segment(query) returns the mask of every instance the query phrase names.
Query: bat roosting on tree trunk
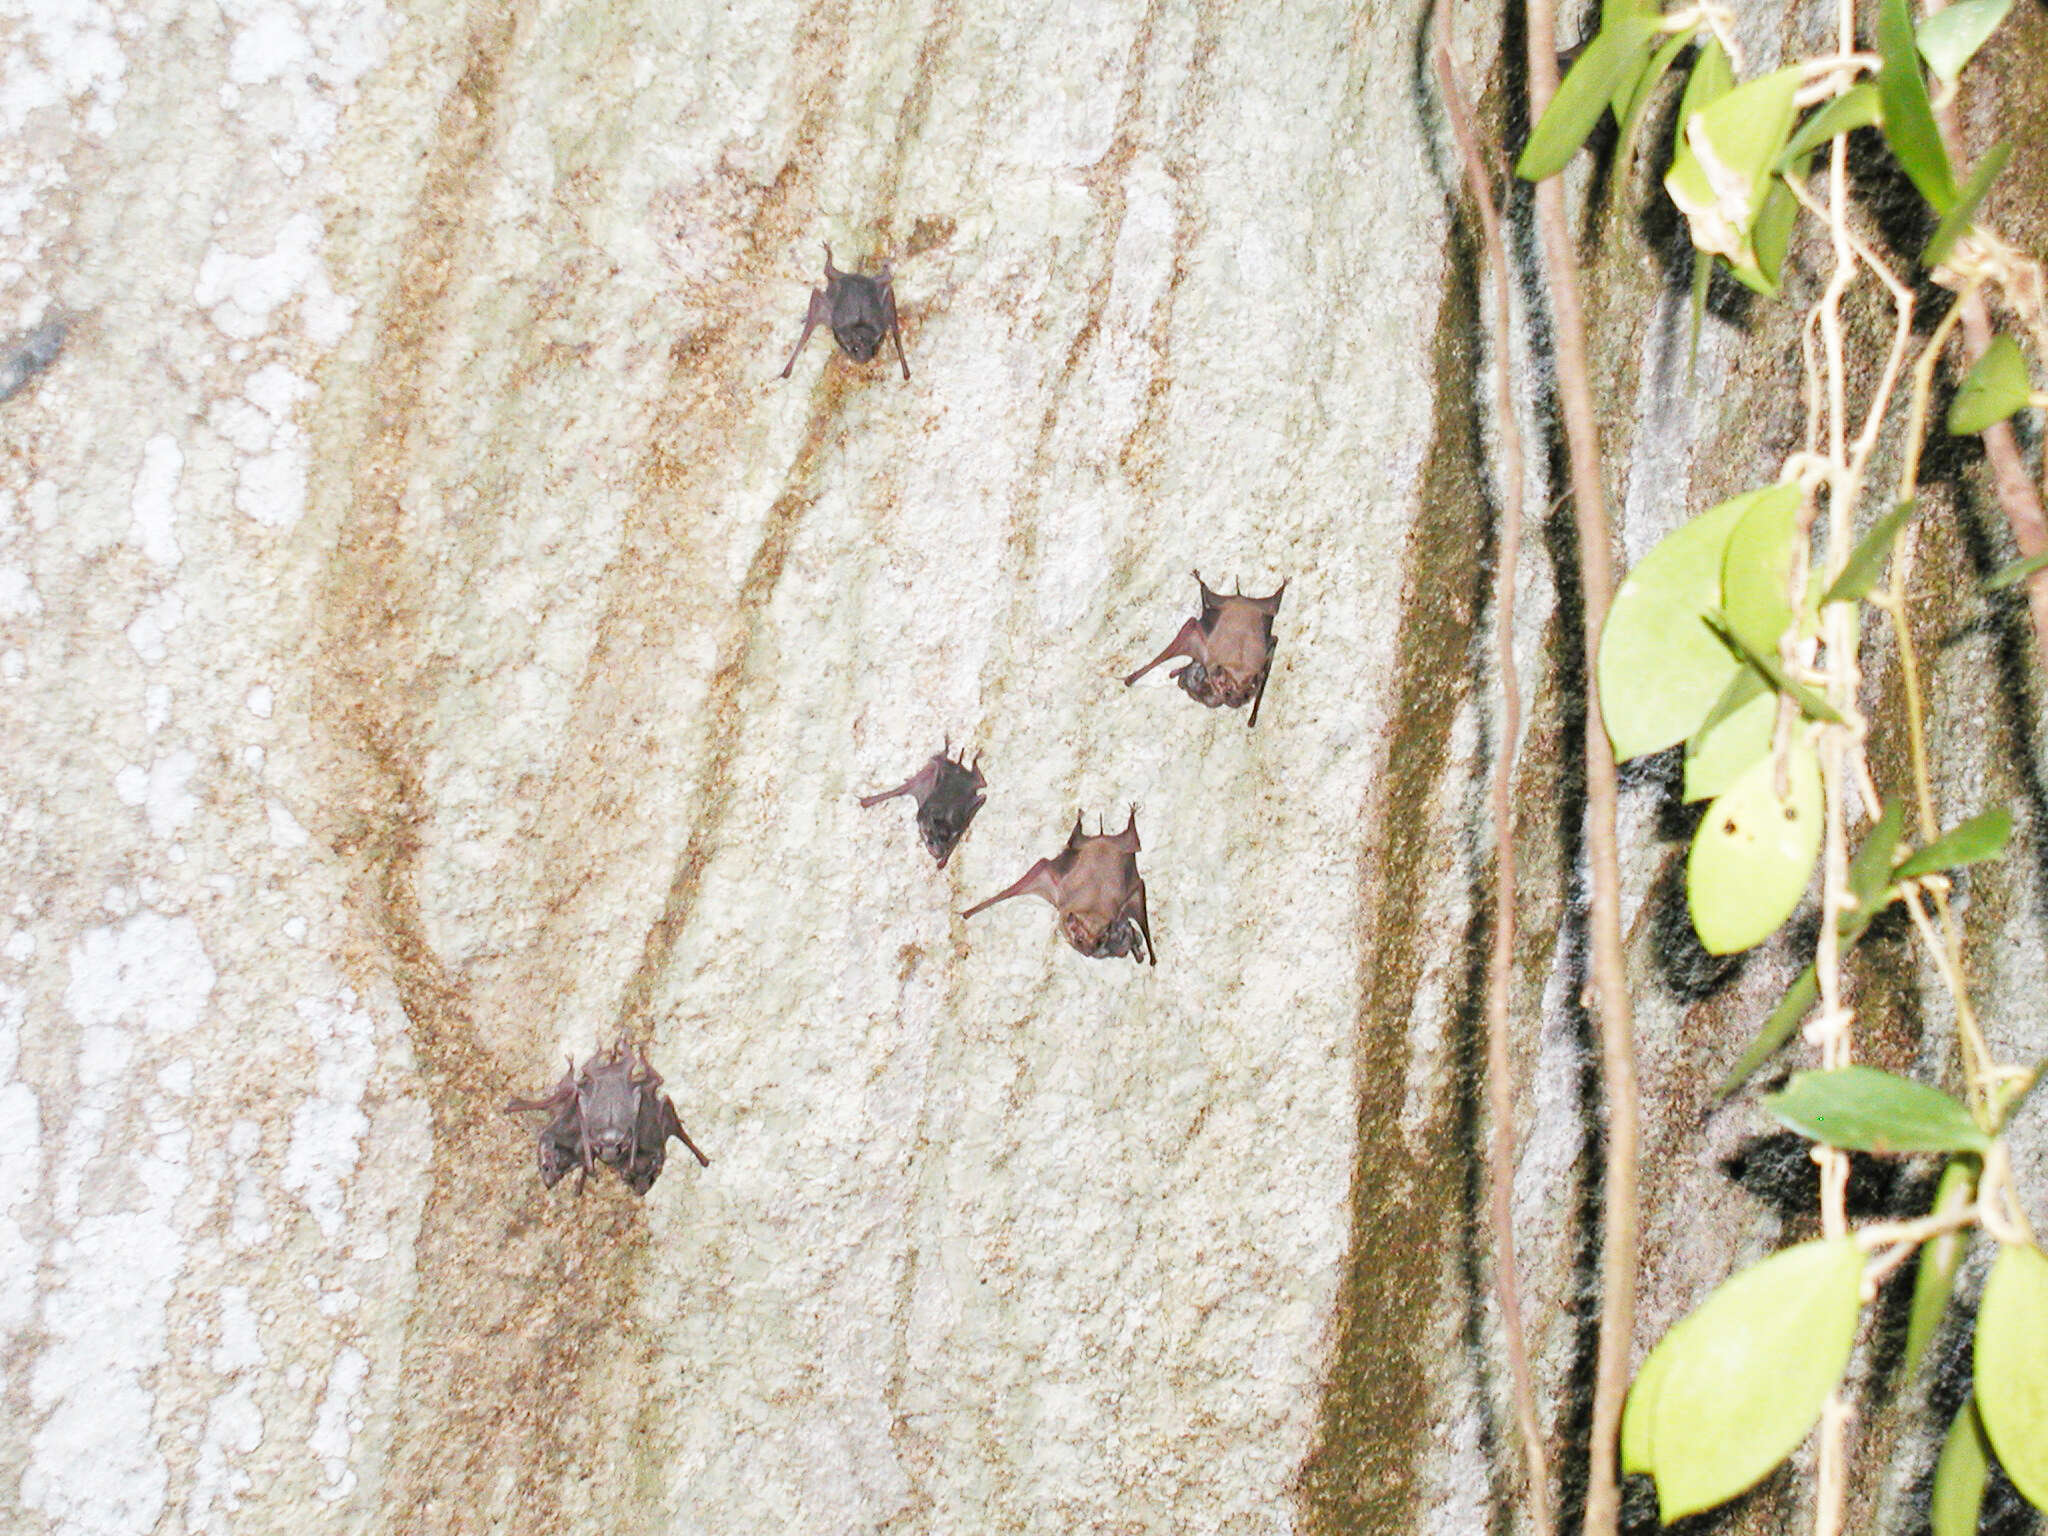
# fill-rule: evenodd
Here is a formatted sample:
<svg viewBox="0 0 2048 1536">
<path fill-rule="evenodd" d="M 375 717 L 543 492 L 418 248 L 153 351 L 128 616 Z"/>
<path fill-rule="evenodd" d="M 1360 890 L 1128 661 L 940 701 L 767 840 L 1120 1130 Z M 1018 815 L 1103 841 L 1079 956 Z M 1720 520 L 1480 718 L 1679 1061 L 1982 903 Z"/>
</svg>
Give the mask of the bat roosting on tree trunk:
<svg viewBox="0 0 2048 1536">
<path fill-rule="evenodd" d="M 874 276 L 840 272 L 833 266 L 830 247 L 826 244 L 826 288 L 812 292 L 802 333 L 780 377 L 789 378 L 797 359 L 818 324 L 827 324 L 842 351 L 855 361 L 865 363 L 874 357 L 885 337 L 893 341 L 905 381 L 911 376 L 904 355 L 894 297 L 892 278 L 887 264 Z"/>
<path fill-rule="evenodd" d="M 551 1188 L 572 1165 L 581 1169 L 579 1192 L 599 1161 L 613 1167 L 636 1194 L 645 1195 L 663 1170 L 666 1140 L 674 1135 L 707 1167 L 709 1160 L 686 1134 L 669 1097 L 658 1092 L 663 1080 L 647 1060 L 643 1047 L 629 1050 L 623 1038 L 610 1052 L 593 1055 L 578 1074 L 573 1061 L 552 1093 L 538 1100 L 512 1099 L 505 1107 L 508 1113 L 540 1110 L 554 1113 L 538 1137 L 539 1172 L 545 1187 Z"/>
<path fill-rule="evenodd" d="M 1240 592 L 1226 597 L 1211 591 L 1195 572 L 1201 596 L 1201 615 L 1188 620 L 1164 651 L 1124 680 L 1127 687 L 1150 671 L 1176 656 L 1189 659 L 1170 675 L 1189 696 L 1208 707 L 1253 705 L 1247 725 L 1255 725 L 1272 661 L 1274 646 L 1272 629 L 1287 583 L 1265 598 L 1246 597 Z"/>
<path fill-rule="evenodd" d="M 942 870 L 986 798 L 977 792 L 987 785 L 976 761 L 974 767 L 948 757 L 949 747 L 943 745 L 941 753 L 932 757 L 918 773 L 897 788 L 860 798 L 859 804 L 863 809 L 906 794 L 917 801 L 916 822 L 922 841 Z"/>
<path fill-rule="evenodd" d="M 1058 909 L 1062 936 L 1082 954 L 1097 958 L 1130 957 L 1156 965 L 1156 949 L 1149 931 L 1144 880 L 1138 875 L 1135 856 L 1140 848 L 1133 807 L 1127 827 L 1118 834 L 1085 835 L 1079 814 L 1065 849 L 1053 858 L 1039 860 L 1018 882 L 963 914 L 967 919 L 1000 901 L 1023 895 L 1039 895 Z"/>
</svg>

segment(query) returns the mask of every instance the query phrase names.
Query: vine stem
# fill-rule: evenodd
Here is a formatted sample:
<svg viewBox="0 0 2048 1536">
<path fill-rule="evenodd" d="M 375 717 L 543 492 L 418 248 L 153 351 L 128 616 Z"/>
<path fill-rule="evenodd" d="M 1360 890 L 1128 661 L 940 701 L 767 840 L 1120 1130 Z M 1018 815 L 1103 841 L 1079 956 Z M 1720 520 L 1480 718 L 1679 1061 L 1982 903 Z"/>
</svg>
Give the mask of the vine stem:
<svg viewBox="0 0 2048 1536">
<path fill-rule="evenodd" d="M 1602 1296 L 1583 1529 L 1590 1536 L 1608 1536 L 1619 1528 L 1618 1441 L 1622 1408 L 1628 1384 L 1638 1265 L 1638 1093 L 1633 1053 L 1631 1009 L 1623 964 L 1616 822 L 1618 795 L 1616 768 L 1597 693 L 1598 646 L 1612 594 L 1610 532 L 1601 484 L 1599 446 L 1592 404 L 1576 260 L 1559 176 L 1538 182 L 1534 200 L 1551 308 L 1559 403 L 1568 447 L 1584 608 L 1586 841 L 1591 891 L 1589 930 L 1607 1114 L 1601 1267 Z M 1539 121 L 1558 85 L 1553 0 L 1529 0 L 1526 32 L 1531 123 Z"/>
<path fill-rule="evenodd" d="M 1833 270 L 1819 305 L 1826 368 L 1825 419 L 1829 465 L 1827 570 L 1831 577 L 1845 566 L 1852 550 L 1854 509 L 1859 498 L 1862 457 L 1851 458 L 1847 437 L 1847 386 L 1840 307 L 1858 260 L 1848 225 L 1847 138 L 1835 137 L 1830 148 L 1826 220 L 1834 255 Z M 1822 725 L 1819 740 L 1825 815 L 1820 933 L 1815 956 L 1822 1012 L 1818 1029 L 1823 1068 L 1846 1065 L 1852 1057 L 1851 1017 L 1841 999 L 1839 915 L 1849 901 L 1844 795 L 1850 734 L 1845 727 Z M 1834 1536 L 1839 1531 L 1845 1492 L 1845 1445 L 1848 1410 L 1838 1389 L 1830 1393 L 1821 1413 L 1814 1524 L 1815 1536 Z M 1838 709 L 1854 706 L 1857 689 L 1857 617 L 1854 603 L 1824 604 L 1823 617 L 1830 702 Z M 1824 1232 L 1830 1239 L 1846 1235 L 1847 1157 L 1825 1145 L 1816 1147 Z M 1839 0 L 1837 52 L 1846 55 L 1854 51 L 1854 0 Z M 1886 400 L 1878 397 L 1869 408 L 1872 421 L 1881 416 Z M 1895 346 L 1890 382 L 1904 349 Z"/>
<path fill-rule="evenodd" d="M 1516 931 L 1517 869 L 1511 796 L 1521 729 L 1519 681 L 1514 652 L 1514 624 L 1525 462 L 1510 378 L 1510 303 L 1507 257 L 1490 188 L 1491 180 L 1448 47 L 1439 39 L 1433 54 L 1447 115 L 1479 218 L 1494 303 L 1492 336 L 1502 492 L 1500 546 L 1495 578 L 1494 626 L 1501 695 L 1501 724 L 1491 789 L 1496 868 L 1495 907 L 1486 1004 L 1489 1119 L 1488 1179 L 1495 1293 L 1510 1367 L 1515 1415 L 1527 1465 L 1529 1521 L 1535 1536 L 1553 1536 L 1549 1478 L 1521 1308 L 1512 1203 L 1515 1162 L 1515 1103 L 1509 1039 L 1509 1004 Z"/>
</svg>

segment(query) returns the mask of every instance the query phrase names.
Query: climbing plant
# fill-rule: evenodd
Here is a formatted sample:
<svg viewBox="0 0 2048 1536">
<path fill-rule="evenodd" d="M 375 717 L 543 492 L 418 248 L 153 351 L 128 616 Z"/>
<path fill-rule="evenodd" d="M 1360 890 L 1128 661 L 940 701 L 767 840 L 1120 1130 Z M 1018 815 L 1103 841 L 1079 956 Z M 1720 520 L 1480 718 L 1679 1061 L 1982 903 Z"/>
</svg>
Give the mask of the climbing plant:
<svg viewBox="0 0 2048 1536">
<path fill-rule="evenodd" d="M 2048 405 L 2032 383 L 2048 354 L 2041 265 L 2002 240 L 1982 210 L 2011 153 L 2004 143 L 1961 166 L 1943 126 L 1958 80 L 2007 15 L 2012 0 L 1963 0 L 1916 19 L 1905 0 L 1880 0 L 1860 42 L 1853 0 L 1840 0 L 1832 49 L 1770 70 L 1748 69 L 1727 14 L 1710 3 L 1663 10 L 1645 0 L 1606 0 L 1598 26 L 1534 126 L 1515 169 L 1530 181 L 1558 175 L 1608 116 L 1624 168 L 1669 72 L 1686 70 L 1663 188 L 1691 234 L 1694 336 L 1716 269 L 1770 301 L 1802 248 L 1824 248 L 1825 279 L 1801 326 L 1806 435 L 1772 480 L 1700 512 L 1660 542 L 1619 585 L 1598 641 L 1597 703 L 1616 761 L 1682 747 L 1684 799 L 1705 802 L 1686 865 L 1686 899 L 1700 944 L 1716 955 L 1746 950 L 1773 935 L 1802 903 L 1818 870 L 1822 916 L 1813 957 L 1717 1085 L 1727 1095 L 1798 1036 L 1817 1059 L 1760 1102 L 1777 1121 L 1815 1143 L 1823 1231 L 1731 1276 L 1653 1347 L 1629 1386 L 1616 1448 L 1623 1470 L 1650 1474 L 1666 1521 L 1710 1508 L 1751 1487 L 1820 1428 L 1816 1530 L 1838 1529 L 1845 1482 L 1841 1385 L 1866 1309 L 1916 1255 L 1904 1373 L 1917 1372 L 1947 1307 L 1965 1245 L 1980 1236 L 1996 1245 L 1974 1324 L 1974 1388 L 1949 1427 L 1932 1488 L 1935 1536 L 1970 1533 L 1993 1460 L 2034 1505 L 2048 1509 L 2048 1264 L 2017 1195 L 2006 1136 L 2041 1067 L 1996 1058 L 1970 1000 L 1952 872 L 2004 855 L 2013 822 L 2005 806 L 1973 805 L 1942 826 L 1926 761 L 1926 705 L 1908 619 L 1922 449 L 1929 433 L 1996 434 L 2013 415 Z M 1893 906 L 1903 910 L 1948 998 L 1958 1071 L 1948 1088 L 1859 1065 L 1844 972 L 1876 915 Z M 1887 251 L 1849 173 L 1848 135 L 1868 129 L 1925 206 L 1926 237 L 1911 259 L 1944 305 L 1932 329 L 1917 331 L 1914 274 Z M 1948 1160 L 1930 1211 L 1920 1219 L 1850 1223 L 1845 1196 L 1849 1153 L 1937 1154 Z M 1892 626 L 1903 688 L 1897 718 L 1873 718 L 1862 700 L 1862 640 L 1875 615 Z M 1865 288 L 1890 305 L 1891 339 L 1863 357 L 1844 324 L 1844 303 Z M 1934 390 L 1960 326 L 1977 354 L 1939 427 L 1931 422 Z M 1874 738 L 1902 734 L 1911 783 L 1887 799 L 1868 758 Z M 2001 480 L 2017 530 L 2039 540 L 2039 491 Z M 2024 548 L 1986 587 L 2035 580 L 2048 550 Z M 1872 472 L 1881 439 L 1895 446 L 1896 477 Z M 1825 240 L 1799 245 L 1806 216 Z"/>
</svg>

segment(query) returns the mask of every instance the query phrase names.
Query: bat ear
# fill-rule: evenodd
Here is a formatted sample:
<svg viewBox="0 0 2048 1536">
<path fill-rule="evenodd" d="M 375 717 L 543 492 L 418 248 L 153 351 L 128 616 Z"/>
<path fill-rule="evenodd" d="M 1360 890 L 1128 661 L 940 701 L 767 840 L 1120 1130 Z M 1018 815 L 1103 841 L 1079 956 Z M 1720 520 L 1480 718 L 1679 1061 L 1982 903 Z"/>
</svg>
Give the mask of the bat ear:
<svg viewBox="0 0 2048 1536">
<path fill-rule="evenodd" d="M 829 243 L 824 243 L 825 261 L 825 272 L 828 279 L 834 277 L 843 275 L 834 266 Z"/>
<path fill-rule="evenodd" d="M 1279 588 L 1266 598 L 1248 598 L 1255 608 L 1269 617 L 1277 613 L 1289 581 L 1283 580 Z"/>
<path fill-rule="evenodd" d="M 1086 839 L 1083 820 L 1081 812 L 1077 810 L 1076 820 L 1067 845 L 1069 849 L 1080 847 Z"/>
</svg>

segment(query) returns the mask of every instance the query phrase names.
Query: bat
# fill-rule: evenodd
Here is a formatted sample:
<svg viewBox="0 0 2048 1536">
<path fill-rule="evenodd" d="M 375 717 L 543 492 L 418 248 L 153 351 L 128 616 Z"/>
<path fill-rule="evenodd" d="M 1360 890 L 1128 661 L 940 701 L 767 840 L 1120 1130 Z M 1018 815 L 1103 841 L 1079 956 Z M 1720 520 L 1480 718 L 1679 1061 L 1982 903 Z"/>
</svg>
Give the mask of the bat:
<svg viewBox="0 0 2048 1536">
<path fill-rule="evenodd" d="M 1062 936 L 1079 952 L 1093 958 L 1130 957 L 1156 965 L 1156 950 L 1149 929 L 1144 880 L 1138 874 L 1135 855 L 1141 848 L 1133 806 L 1127 827 L 1119 834 L 1085 834 L 1079 814 L 1064 850 L 1052 858 L 1038 860 L 1019 881 L 962 914 L 969 919 L 997 903 L 1016 896 L 1037 895 L 1052 903 L 1058 911 Z"/>
<path fill-rule="evenodd" d="M 1208 707 L 1253 705 L 1247 726 L 1255 726 L 1272 662 L 1274 643 L 1272 629 L 1287 583 L 1265 598 L 1246 597 L 1240 591 L 1227 597 L 1211 591 L 1195 571 L 1201 597 L 1201 615 L 1187 620 L 1175 638 L 1157 657 L 1123 679 L 1127 687 L 1164 662 L 1180 656 L 1188 660 L 1170 675 L 1191 698 Z"/>
</svg>

